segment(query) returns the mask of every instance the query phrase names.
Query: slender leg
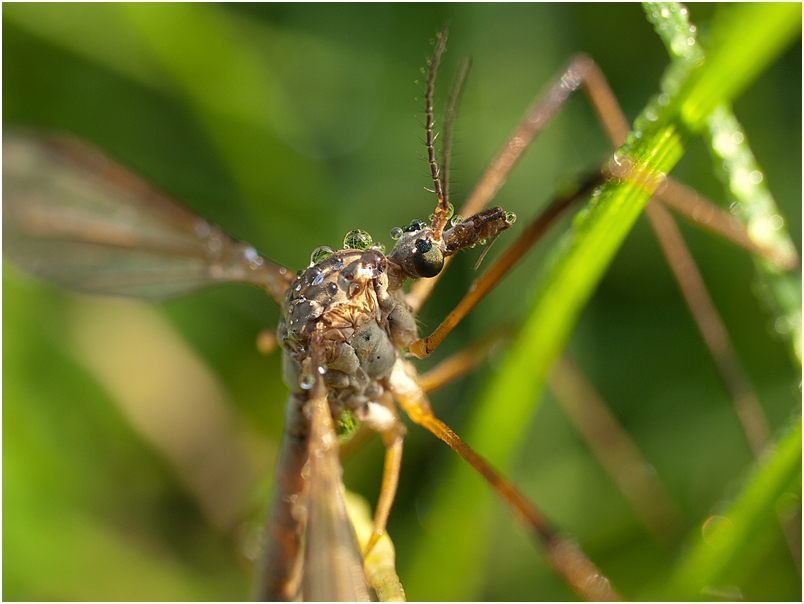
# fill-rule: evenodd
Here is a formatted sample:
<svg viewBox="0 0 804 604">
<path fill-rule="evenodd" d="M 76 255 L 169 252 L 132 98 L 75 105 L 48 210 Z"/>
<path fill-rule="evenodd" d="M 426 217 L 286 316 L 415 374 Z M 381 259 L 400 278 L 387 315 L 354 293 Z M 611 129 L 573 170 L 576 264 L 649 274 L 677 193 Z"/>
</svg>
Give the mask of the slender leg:
<svg viewBox="0 0 804 604">
<path fill-rule="evenodd" d="M 620 599 L 609 583 L 595 566 L 574 543 L 560 536 L 550 527 L 534 504 L 476 453 L 447 426 L 433 415 L 429 402 L 416 380 L 416 371 L 409 362 L 399 359 L 393 369 L 389 382 L 394 397 L 413 422 L 425 428 L 453 449 L 485 479 L 506 505 L 519 517 L 522 522 L 545 547 L 548 559 L 555 570 L 579 596 L 590 601 L 611 601 Z"/>
<path fill-rule="evenodd" d="M 375 511 L 372 534 L 365 548 L 364 556 L 370 553 L 384 532 L 397 489 L 401 465 L 405 428 L 397 416 L 394 407 L 392 398 L 388 394 L 383 402 L 382 411 L 376 408 L 373 418 L 370 411 L 368 416 L 360 418 L 372 429 L 381 433 L 386 450 L 380 494 Z"/>
<path fill-rule="evenodd" d="M 758 456 L 770 440 L 770 431 L 766 419 L 745 371 L 734 350 L 725 327 L 710 298 L 702 278 L 671 216 L 662 206 L 651 201 L 646 207 L 646 212 L 687 303 L 722 378 L 733 400 L 738 417 L 754 454 Z"/>
<path fill-rule="evenodd" d="M 624 143 L 629 128 L 601 72 L 588 57 L 579 56 L 526 116 L 491 163 L 460 212 L 467 215 L 475 213 L 489 202 L 503 184 L 511 170 L 533 139 L 555 116 L 572 93 L 582 87 L 612 142 L 618 146 Z M 561 547 L 550 547 L 552 536 L 535 508 L 481 459 L 447 427 L 433 416 L 422 391 L 405 384 L 404 376 L 397 376 L 398 388 L 393 393 L 413 421 L 423 426 L 449 445 L 486 478 L 495 490 L 523 519 L 547 546 L 557 570 L 575 590 L 576 584 L 562 564 Z M 701 302 L 700 297 L 708 299 L 700 281 L 700 289 L 687 295 L 693 315 L 704 314 L 698 322 L 705 340 L 729 388 L 733 392 L 738 415 L 743 423 L 752 448 L 757 451 L 768 438 L 767 425 L 730 345 L 725 330 L 713 306 Z M 468 311 L 495 285 L 530 247 L 540 234 L 569 203 L 562 204 L 560 200 L 551 206 L 476 284 L 433 334 L 412 344 L 410 350 L 417 358 L 427 356 Z M 725 225 L 723 212 L 691 195 L 674 182 L 666 182 L 656 197 L 664 197 L 698 222 L 707 222 L 710 229 L 725 235 L 751 251 L 761 253 L 740 233 L 734 234 Z M 685 246 L 679 241 L 682 251 L 673 258 L 666 252 L 672 268 L 683 255 L 686 266 L 674 271 L 683 290 L 689 286 L 693 273 L 700 280 Z M 406 300 L 415 311 L 425 302 L 436 282 L 436 278 L 415 283 Z M 648 204 L 648 215 L 654 225 L 671 220 L 656 202 Z M 667 239 L 668 228 L 656 227 L 660 239 Z M 575 561 L 576 569 L 584 568 L 584 564 Z M 594 599 L 602 599 L 605 595 L 595 594 Z M 699 300 L 693 301 L 690 295 L 698 296 Z"/>
<path fill-rule="evenodd" d="M 559 404 L 581 435 L 643 525 L 655 540 L 666 545 L 673 543 L 680 535 L 682 524 L 680 514 L 655 474 L 650 471 L 650 466 L 629 436 L 577 366 L 564 354 L 557 359 L 548 375 L 548 383 Z"/>
<path fill-rule="evenodd" d="M 555 116 L 572 93 L 582 88 L 612 143 L 618 146 L 624 143 L 629 127 L 602 73 L 592 60 L 584 55 L 579 55 L 572 60 L 568 68 L 557 81 L 553 83 L 544 97 L 535 104 L 491 163 L 460 212 L 475 213 L 493 198 L 526 148 Z M 533 245 L 541 233 L 566 206 L 559 200 L 554 202 L 478 281 L 458 305 L 432 334 L 413 343 L 410 348 L 411 353 L 420 358 L 428 356 L 457 324 Z M 759 248 L 749 240 L 743 228 L 728 219 L 728 215 L 699 195 L 669 178 L 660 189 L 656 196 L 699 224 L 724 236 L 750 251 L 767 257 L 771 252 Z M 436 278 L 416 282 L 406 300 L 413 309 L 419 308 L 429 295 L 436 282 Z M 711 354 L 715 357 L 720 354 L 710 347 Z M 724 381 L 735 380 L 724 375 Z M 598 183 L 586 181 L 593 187 Z M 744 404 L 735 402 L 739 409 Z M 716 361 L 723 368 L 723 363 Z"/>
<path fill-rule="evenodd" d="M 659 199 L 663 204 L 672 209 L 686 220 L 695 225 L 719 235 L 751 253 L 769 260 L 774 263 L 782 270 L 792 270 L 800 267 L 800 259 L 796 256 L 779 257 L 775 250 L 759 246 L 751 240 L 744 225 L 729 214 L 690 188 L 672 179 L 668 179 L 665 186 L 661 187 L 654 197 Z"/>
<path fill-rule="evenodd" d="M 458 352 L 442 361 L 432 369 L 418 377 L 419 384 L 425 393 L 429 393 L 438 389 L 456 379 L 468 373 L 485 360 L 497 346 L 508 340 L 510 334 L 504 333 L 497 333 L 478 342 L 465 349 Z"/>
<path fill-rule="evenodd" d="M 650 466 L 585 377 L 569 358 L 563 356 L 556 361 L 548 377 L 550 387 L 562 407 L 650 534 L 660 543 L 669 543 L 677 538 L 682 525 L 679 513 L 656 476 L 644 470 Z M 431 392 L 467 373 L 488 357 L 490 350 L 504 340 L 506 336 L 497 336 L 480 342 L 449 357 L 428 372 L 418 377 L 419 384 L 424 392 Z"/>
</svg>

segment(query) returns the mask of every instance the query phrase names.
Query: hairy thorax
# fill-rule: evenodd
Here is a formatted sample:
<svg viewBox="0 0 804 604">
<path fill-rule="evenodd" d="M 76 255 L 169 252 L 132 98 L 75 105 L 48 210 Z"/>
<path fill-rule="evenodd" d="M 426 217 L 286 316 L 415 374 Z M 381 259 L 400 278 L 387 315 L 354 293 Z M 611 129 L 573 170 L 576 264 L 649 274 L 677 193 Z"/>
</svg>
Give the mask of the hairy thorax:
<svg viewBox="0 0 804 604">
<path fill-rule="evenodd" d="M 307 371 L 310 339 L 314 332 L 319 332 L 323 376 L 333 417 L 337 419 L 346 411 L 360 412 L 369 402 L 379 400 L 387 386 L 386 380 L 397 358 L 399 347 L 407 347 L 416 337 L 415 321 L 397 290 L 389 289 L 389 269 L 392 274 L 395 266 L 376 247 L 365 250 L 342 249 L 302 271 L 287 291 L 278 328 L 278 337 L 283 349 L 283 378 L 292 392 L 299 394 L 312 387 L 316 377 Z"/>
</svg>

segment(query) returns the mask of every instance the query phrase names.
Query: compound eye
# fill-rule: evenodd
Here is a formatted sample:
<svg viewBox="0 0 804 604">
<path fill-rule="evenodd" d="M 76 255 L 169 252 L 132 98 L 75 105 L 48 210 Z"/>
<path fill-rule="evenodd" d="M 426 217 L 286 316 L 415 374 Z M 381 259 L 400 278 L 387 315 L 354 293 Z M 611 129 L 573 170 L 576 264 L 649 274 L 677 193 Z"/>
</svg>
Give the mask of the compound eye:
<svg viewBox="0 0 804 604">
<path fill-rule="evenodd" d="M 423 229 L 427 225 L 423 221 L 416 219 L 411 221 L 410 225 L 402 229 L 405 233 L 415 232 Z"/>
<path fill-rule="evenodd" d="M 416 250 L 413 255 L 413 264 L 418 274 L 422 277 L 428 278 L 436 276 L 442 270 L 444 263 L 443 253 L 439 247 L 433 245 L 432 241 L 425 239 L 420 239 L 415 242 Z"/>
</svg>

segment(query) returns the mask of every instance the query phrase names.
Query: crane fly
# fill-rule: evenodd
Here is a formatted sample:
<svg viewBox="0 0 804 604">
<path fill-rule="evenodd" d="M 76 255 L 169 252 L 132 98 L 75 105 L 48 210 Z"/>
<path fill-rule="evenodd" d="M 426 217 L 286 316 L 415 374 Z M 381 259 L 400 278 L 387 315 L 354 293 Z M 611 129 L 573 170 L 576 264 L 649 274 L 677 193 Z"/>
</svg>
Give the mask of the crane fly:
<svg viewBox="0 0 804 604">
<path fill-rule="evenodd" d="M 517 216 L 500 208 L 478 209 L 465 218 L 456 215 L 448 198 L 449 145 L 445 140 L 440 167 L 436 159 L 432 100 L 436 72 L 447 41 L 444 31 L 431 58 L 425 96 L 427 150 L 437 204 L 428 222 L 416 219 L 391 231 L 396 244 L 388 254 L 361 229 L 347 232 L 341 251 L 322 246 L 312 252 L 309 267 L 294 273 L 258 254 L 252 246 L 235 240 L 78 141 L 19 134 L 4 137 L 4 250 L 7 256 L 30 273 L 84 293 L 164 300 L 223 282 L 239 282 L 262 287 L 282 310 L 276 336 L 282 347 L 282 377 L 289 389 L 270 517 L 265 527 L 265 546 L 258 572 L 258 597 L 265 599 L 363 600 L 369 598 L 360 555 L 344 505 L 335 427 L 352 418 L 381 435 L 386 449 L 382 486 L 364 555 L 370 553 L 384 533 L 398 483 L 405 427 L 398 418 L 394 401 L 414 420 L 449 445 L 479 472 L 532 531 L 545 542 L 557 541 L 534 506 L 434 415 L 412 364 L 400 351 L 419 349 L 418 356 L 428 355 L 438 342 L 418 339 L 415 312 L 428 295 L 424 290 L 405 295 L 401 287 L 408 280 L 432 279 L 441 273 L 449 259 L 464 248 L 488 245 L 513 224 Z M 454 110 L 468 65 L 464 64 L 453 88 L 445 116 L 445 139 L 449 137 Z M 540 233 L 569 205 L 562 199 L 536 223 Z M 611 595 L 593 583 L 580 591 L 591 598 Z M 573 546 L 565 543 L 563 556 L 587 562 Z M 475 302 L 494 284 L 487 279 L 471 297 Z M 505 174 L 495 165 L 491 174 L 500 181 Z M 596 174 L 582 190 L 602 181 Z M 583 572 L 600 576 L 591 564 Z"/>
<path fill-rule="evenodd" d="M 277 333 L 283 349 L 283 377 L 290 391 L 260 580 L 260 597 L 270 599 L 363 600 L 369 595 L 343 501 L 335 429 L 346 413 L 382 435 L 386 448 L 385 468 L 368 553 L 383 534 L 397 486 L 405 429 L 392 405 L 395 399 L 410 417 L 456 449 L 490 481 L 518 512 L 540 522 L 527 501 L 434 416 L 411 363 L 398 353 L 418 340 L 415 318 L 400 289 L 407 279 L 432 278 L 442 271 L 445 260 L 462 249 L 492 240 L 511 226 L 516 216 L 499 208 L 484 209 L 465 219 L 454 218 L 446 194 L 446 180 L 439 176 L 434 157 L 432 92 L 436 69 L 446 39 L 443 35 L 432 61 L 427 92 L 427 143 L 439 202 L 429 224 L 419 220 L 393 230 L 396 245 L 388 255 L 362 230 L 347 233 L 342 251 L 319 246 L 312 254 L 310 267 L 295 274 L 259 255 L 253 247 L 230 238 L 219 229 L 171 201 L 117 165 L 74 140 L 50 140 L 22 134 L 4 136 L 4 247 L 6 255 L 28 272 L 85 293 L 163 300 L 223 282 L 243 282 L 264 288 L 283 311 Z"/>
<path fill-rule="evenodd" d="M 342 250 L 319 247 L 311 255 L 310 266 L 294 274 L 164 196 L 107 159 L 75 141 L 16 135 L 4 137 L 4 252 L 28 272 L 87 293 L 164 300 L 223 282 L 247 283 L 264 289 L 282 309 L 277 335 L 283 349 L 282 375 L 289 389 L 270 520 L 266 526 L 266 544 L 258 571 L 259 597 L 272 599 L 363 600 L 371 595 L 363 570 L 363 555 L 369 553 L 383 535 L 396 490 L 405 429 L 398 416 L 395 403 L 415 422 L 444 440 L 476 469 L 547 548 L 556 568 L 580 595 L 594 599 L 617 597 L 594 566 L 568 542 L 557 537 L 533 505 L 434 416 L 415 370 L 402 351 L 426 357 L 451 329 L 574 200 L 603 182 L 607 174 L 593 173 L 572 193 L 556 200 L 492 268 L 438 330 L 428 338 L 419 339 L 414 315 L 429 294 L 426 278 L 435 281 L 450 257 L 462 249 L 490 243 L 511 226 L 516 216 L 500 208 L 484 209 L 521 153 L 575 90 L 596 80 L 596 68 L 586 57 L 578 57 L 521 125 L 482 178 L 465 219 L 454 216 L 448 196 L 448 143 L 443 147 L 441 167 L 436 163 L 433 128 L 432 85 L 446 37 L 442 35 L 430 65 L 426 96 L 427 147 L 437 204 L 429 222 L 415 220 L 392 231 L 396 244 L 388 254 L 361 230 L 347 232 Z M 386 449 L 382 488 L 367 545 L 358 547 L 343 501 L 337 430 L 351 417 L 381 435 Z M 598 87 L 597 105 L 614 143 L 621 143 L 627 129 L 607 112 Z M 444 131 L 447 135 L 459 85 L 447 108 Z M 401 289 L 407 280 L 418 281 L 407 295 Z M 632 177 L 629 166 L 617 177 Z"/>
</svg>

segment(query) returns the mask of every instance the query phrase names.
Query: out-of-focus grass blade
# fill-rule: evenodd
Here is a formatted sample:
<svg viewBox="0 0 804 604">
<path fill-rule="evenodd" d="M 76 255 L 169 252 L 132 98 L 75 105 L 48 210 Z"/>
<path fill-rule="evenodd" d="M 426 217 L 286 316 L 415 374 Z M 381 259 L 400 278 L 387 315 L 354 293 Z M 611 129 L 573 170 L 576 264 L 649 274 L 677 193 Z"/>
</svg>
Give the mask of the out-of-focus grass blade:
<svg viewBox="0 0 804 604">
<path fill-rule="evenodd" d="M 653 101 L 637 121 L 638 126 L 615 156 L 624 168 L 622 178 L 610 180 L 576 218 L 573 227 L 558 249 L 530 313 L 505 360 L 483 392 L 464 432 L 465 440 L 497 467 L 505 468 L 522 437 L 535 410 L 534 400 L 542 385 L 545 372 L 567 340 L 583 308 L 645 204 L 666 175 L 681 158 L 690 142 L 705 128 L 707 115 L 719 104 L 732 100 L 782 52 L 802 26 L 800 5 L 742 5 L 729 9 L 715 24 L 706 62 L 691 70 L 688 76 L 663 92 L 669 96 L 663 103 Z M 431 598 L 449 600 L 474 600 L 483 581 L 481 564 L 491 511 L 489 490 L 470 470 L 456 461 L 440 487 L 426 524 L 432 529 L 424 533 L 406 580 L 406 590 L 413 599 L 426 585 Z"/>
<path fill-rule="evenodd" d="M 32 289 L 4 277 L 4 319 L 23 316 L 33 325 L 15 324 L 15 329 L 25 332 L 27 338 L 3 338 L 3 423 L 16 428 L 3 433 L 3 548 L 12 553 L 3 559 L 3 596 L 10 600 L 224 600 L 248 595 L 242 571 L 229 559 L 218 557 L 218 567 L 201 571 L 190 556 L 182 557 L 171 541 L 141 521 L 154 510 L 154 500 L 178 492 L 167 472 L 108 403 L 77 364 L 62 354 L 42 356 L 43 342 L 58 323 L 65 320 L 52 300 L 34 296 Z M 38 369 L 33 390 L 26 384 L 31 378 L 29 368 L 46 366 L 48 379 L 43 380 Z M 76 401 L 61 393 L 66 383 L 68 392 L 79 383 L 85 396 Z M 19 307 L 35 307 L 36 311 L 24 316 Z M 100 513 L 113 503 L 116 513 Z M 141 516 L 130 511 L 135 507 Z M 120 516 L 130 519 L 121 523 Z"/>
<path fill-rule="evenodd" d="M 701 599 L 708 592 L 717 593 L 724 588 L 723 580 L 733 580 L 732 572 L 743 558 L 750 556 L 752 549 L 763 542 L 758 536 L 777 520 L 778 504 L 787 492 L 800 493 L 801 485 L 800 479 L 802 452 L 802 426 L 800 417 L 796 417 L 791 428 L 766 453 L 734 502 L 723 514 L 708 518 L 694 538 L 694 545 L 679 563 L 662 591 L 649 597 L 669 601 L 688 601 Z"/>
<path fill-rule="evenodd" d="M 776 332 L 789 341 L 794 360 L 800 367 L 802 358 L 801 343 L 801 278 L 784 271 L 779 267 L 788 266 L 797 262 L 797 251 L 777 205 L 769 189 L 761 169 L 751 149 L 746 135 L 730 106 L 724 104 L 714 109 L 707 118 L 706 142 L 712 156 L 714 172 L 724 184 L 727 197 L 735 202 L 731 209 L 735 218 L 744 224 L 752 241 L 763 248 L 773 250 L 775 263 L 757 257 L 755 261 L 758 278 L 756 288 L 764 304 L 774 316 Z M 673 59 L 682 61 L 701 62 L 704 57 L 700 45 L 688 43 L 697 38 L 697 27 L 690 23 L 687 9 L 677 3 L 644 3 L 645 12 Z"/>
</svg>

